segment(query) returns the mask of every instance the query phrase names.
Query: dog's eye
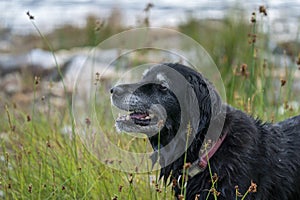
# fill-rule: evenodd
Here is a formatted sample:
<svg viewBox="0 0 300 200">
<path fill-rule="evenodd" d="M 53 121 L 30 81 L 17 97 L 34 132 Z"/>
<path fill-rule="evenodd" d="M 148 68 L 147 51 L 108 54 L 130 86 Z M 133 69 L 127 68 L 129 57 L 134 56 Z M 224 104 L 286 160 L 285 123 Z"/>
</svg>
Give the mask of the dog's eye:
<svg viewBox="0 0 300 200">
<path fill-rule="evenodd" d="M 159 84 L 159 90 L 164 91 L 166 91 L 168 89 L 166 85 L 164 84 Z"/>
</svg>

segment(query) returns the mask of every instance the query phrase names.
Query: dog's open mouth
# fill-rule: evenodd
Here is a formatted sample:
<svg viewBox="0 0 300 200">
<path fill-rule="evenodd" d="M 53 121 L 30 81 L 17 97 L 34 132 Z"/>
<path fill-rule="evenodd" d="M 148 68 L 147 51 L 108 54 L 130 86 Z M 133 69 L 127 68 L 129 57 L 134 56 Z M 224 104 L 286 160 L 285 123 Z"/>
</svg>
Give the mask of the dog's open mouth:
<svg viewBox="0 0 300 200">
<path fill-rule="evenodd" d="M 166 119 L 166 114 L 165 110 L 162 106 L 158 105 L 152 105 L 150 109 L 143 111 L 136 111 L 138 110 L 132 111 L 127 112 L 129 113 L 123 114 L 119 114 L 118 118 L 116 120 L 116 126 L 119 131 L 132 132 L 149 134 L 153 134 L 158 132 L 164 125 L 164 123 Z"/>
<path fill-rule="evenodd" d="M 138 111 L 134 111 L 126 115 L 123 115 L 119 114 L 119 118 L 118 116 L 117 121 L 127 121 L 131 120 L 132 121 L 137 125 L 143 126 L 147 126 L 150 125 L 151 120 L 154 120 L 155 115 L 153 114 L 148 114 L 150 113 L 146 111 L 144 112 Z"/>
</svg>

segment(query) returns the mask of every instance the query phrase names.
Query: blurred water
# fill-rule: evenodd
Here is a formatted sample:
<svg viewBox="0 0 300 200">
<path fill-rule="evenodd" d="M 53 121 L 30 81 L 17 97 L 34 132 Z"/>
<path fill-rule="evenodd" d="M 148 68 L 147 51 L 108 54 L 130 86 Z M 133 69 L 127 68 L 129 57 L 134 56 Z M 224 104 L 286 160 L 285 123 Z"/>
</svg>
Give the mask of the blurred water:
<svg viewBox="0 0 300 200">
<path fill-rule="evenodd" d="M 178 24 L 186 19 L 187 14 L 192 13 L 196 17 L 200 19 L 207 18 L 212 18 L 217 19 L 222 18 L 229 9 L 238 4 L 245 9 L 246 14 L 250 19 L 251 12 L 258 9 L 259 5 L 265 5 L 268 9 L 268 18 L 271 30 L 279 37 L 291 37 L 295 38 L 298 33 L 300 17 L 300 0 L 289 1 L 281 0 L 272 0 L 266 1 L 256 0 L 248 1 L 226 0 L 191 0 L 187 1 L 181 0 L 153 0 L 149 1 L 131 0 L 118 0 L 114 1 L 110 0 L 0 0 L 0 26 L 11 29 L 12 31 L 23 34 L 27 34 L 34 31 L 33 27 L 25 13 L 28 11 L 35 16 L 37 25 L 44 31 L 50 31 L 54 28 L 67 23 L 78 26 L 84 26 L 86 17 L 91 14 L 101 17 L 108 17 L 113 7 L 118 7 L 123 14 L 122 23 L 134 26 L 137 24 L 137 20 L 142 18 L 146 15 L 143 10 L 148 2 L 155 4 L 150 13 L 150 21 L 152 26 L 172 26 Z"/>
</svg>

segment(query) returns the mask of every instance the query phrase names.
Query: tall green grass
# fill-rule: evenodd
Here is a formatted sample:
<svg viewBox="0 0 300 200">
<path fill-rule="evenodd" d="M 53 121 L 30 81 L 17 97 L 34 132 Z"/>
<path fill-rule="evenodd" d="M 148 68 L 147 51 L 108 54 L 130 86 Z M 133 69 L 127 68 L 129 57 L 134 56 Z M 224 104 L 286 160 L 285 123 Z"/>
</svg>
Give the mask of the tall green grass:
<svg viewBox="0 0 300 200">
<path fill-rule="evenodd" d="M 289 59 L 288 55 L 282 58 L 272 58 L 280 56 L 272 54 L 272 49 L 269 49 L 271 37 L 273 33 L 268 29 L 269 23 L 268 17 L 258 11 L 254 11 L 251 16 L 246 16 L 244 11 L 237 8 L 233 8 L 227 14 L 223 20 L 198 20 L 191 15 L 187 22 L 179 26 L 179 30 L 193 38 L 205 48 L 214 60 L 222 76 L 226 90 L 227 102 L 230 104 L 264 120 L 275 121 L 285 118 L 286 116 L 278 115 L 278 108 L 286 102 L 290 102 L 299 98 L 299 94 L 292 91 L 292 87 L 295 73 L 298 69 L 296 62 L 282 66 L 279 63 L 286 63 L 284 59 Z M 286 114 L 289 116 L 297 113 L 297 111 L 287 110 Z M 293 48 L 293 55 L 298 55 L 299 49 Z M 283 72 L 279 76 L 275 76 L 279 71 Z M 291 38 L 292 41 L 298 38 Z M 286 84 L 282 85 L 283 80 Z"/>
</svg>

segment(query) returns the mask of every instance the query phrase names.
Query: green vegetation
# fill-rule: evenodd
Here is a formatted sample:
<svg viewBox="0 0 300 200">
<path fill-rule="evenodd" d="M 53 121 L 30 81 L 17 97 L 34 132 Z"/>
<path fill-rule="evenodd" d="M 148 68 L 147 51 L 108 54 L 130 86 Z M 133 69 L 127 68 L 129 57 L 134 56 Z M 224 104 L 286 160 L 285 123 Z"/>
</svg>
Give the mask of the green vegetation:
<svg viewBox="0 0 300 200">
<path fill-rule="evenodd" d="M 0 109 L 2 116 L 0 123 L 0 198 L 7 199 L 161 199 L 172 199 L 171 185 L 165 186 L 157 180 L 158 173 L 155 171 L 143 174 L 133 174 L 115 170 L 107 166 L 116 160 L 108 160 L 104 163 L 95 158 L 77 136 L 73 123 L 72 110 L 69 99 L 65 98 L 65 106 L 58 108 L 41 95 L 40 79 L 25 82 L 34 92 L 33 99 L 28 104 L 12 101 L 10 96 L 0 97 Z M 300 93 L 292 90 L 294 75 L 298 68 L 296 62 L 290 66 L 279 66 L 269 59 L 268 41 L 271 33 L 262 33 L 261 29 L 265 24 L 264 17 L 259 14 L 253 15 L 251 20 L 244 16 L 238 18 L 233 15 L 229 14 L 224 20 L 216 21 L 204 20 L 199 22 L 192 17 L 177 28 L 182 32 L 197 40 L 210 54 L 220 70 L 225 84 L 228 103 L 264 120 L 275 121 L 299 114 L 299 110 L 292 107 L 289 103 L 300 98 Z M 52 43 L 54 56 L 57 49 L 88 45 L 93 46 L 106 37 L 124 28 L 119 27 L 113 30 L 104 25 L 104 29 L 100 29 L 104 35 L 102 39 L 96 34 L 98 30 L 93 24 L 101 23 L 91 17 L 82 37 L 74 28 L 63 29 L 39 39 L 43 42 L 43 48 L 50 49 L 45 39 Z M 114 122 L 106 119 L 112 119 L 111 112 L 107 112 L 107 108 L 110 103 L 109 99 L 103 99 L 97 107 L 98 118 L 105 133 L 111 141 L 117 141 L 120 148 L 139 152 L 143 149 L 150 149 L 147 140 L 125 135 L 118 135 L 114 127 Z M 238 188 L 231 188 L 239 195 L 248 193 L 250 191 L 238 191 Z M 100 90 L 98 95 L 107 96 L 107 90 Z M 86 130 L 90 129 L 90 119 L 86 118 Z M 71 126 L 72 131 L 65 133 L 65 126 Z M 215 198 L 217 199 L 217 188 L 213 184 Z M 300 49 L 294 49 L 293 55 L 297 55 Z M 284 73 L 277 76 L 280 69 L 284 69 Z M 278 110 L 282 106 L 285 112 L 283 114 Z M 211 172 L 213 183 L 216 183 L 214 177 L 213 172 Z M 76 40 L 69 39 L 73 34 Z M 78 41 L 77 37 L 83 39 Z"/>
<path fill-rule="evenodd" d="M 296 63 L 280 65 L 290 58 L 286 54 L 281 58 L 277 58 L 275 63 L 270 50 L 268 47 L 270 40 L 271 32 L 261 32 L 268 25 L 267 20 L 263 13 L 253 13 L 252 16 L 244 16 L 242 11 L 235 13 L 233 9 L 222 21 L 215 20 L 211 21 L 207 20 L 197 21 L 195 18 L 191 17 L 188 22 L 179 26 L 180 31 L 190 36 L 201 44 L 208 52 L 212 57 L 220 71 L 226 88 L 227 102 L 237 107 L 265 120 L 280 120 L 271 116 L 277 115 L 276 108 L 283 104 L 296 99 L 300 95 L 291 91 L 295 73 L 298 69 Z M 297 55 L 300 50 L 299 46 L 283 44 L 280 46 L 287 52 L 292 52 L 288 55 L 293 55 L 292 59 Z M 282 88 L 282 82 L 285 82 Z M 280 55 L 273 55 L 278 57 Z"/>
</svg>

